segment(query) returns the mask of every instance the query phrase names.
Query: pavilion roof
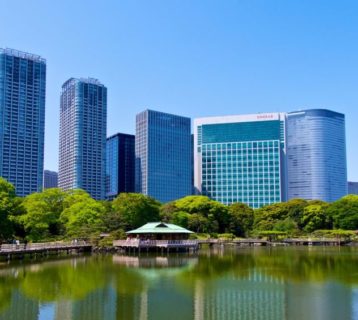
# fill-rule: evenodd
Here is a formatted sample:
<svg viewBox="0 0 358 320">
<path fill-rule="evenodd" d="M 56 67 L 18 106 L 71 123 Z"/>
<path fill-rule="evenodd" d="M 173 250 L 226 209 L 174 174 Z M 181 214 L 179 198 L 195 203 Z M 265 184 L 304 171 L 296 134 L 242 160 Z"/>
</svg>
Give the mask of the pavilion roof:
<svg viewBox="0 0 358 320">
<path fill-rule="evenodd" d="M 194 233 L 182 227 L 172 224 L 160 222 L 152 222 L 146 224 L 139 228 L 126 232 L 128 234 L 189 234 Z"/>
</svg>

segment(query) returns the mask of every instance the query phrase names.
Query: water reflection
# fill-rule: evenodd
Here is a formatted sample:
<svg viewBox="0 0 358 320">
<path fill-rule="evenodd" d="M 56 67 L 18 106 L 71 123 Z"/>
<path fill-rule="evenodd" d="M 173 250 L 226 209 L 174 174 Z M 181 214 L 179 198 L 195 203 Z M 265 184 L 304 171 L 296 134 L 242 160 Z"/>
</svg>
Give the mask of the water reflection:
<svg viewBox="0 0 358 320">
<path fill-rule="evenodd" d="M 154 256 L 150 255 L 134 256 L 113 255 L 80 257 L 56 261 L 32 263 L 14 264 L 0 267 L 0 319 L 74 319 L 79 320 L 114 319 L 227 319 L 358 319 L 358 250 L 353 248 L 248 248 L 247 249 L 211 250 L 201 251 L 199 255 L 186 255 Z"/>
</svg>

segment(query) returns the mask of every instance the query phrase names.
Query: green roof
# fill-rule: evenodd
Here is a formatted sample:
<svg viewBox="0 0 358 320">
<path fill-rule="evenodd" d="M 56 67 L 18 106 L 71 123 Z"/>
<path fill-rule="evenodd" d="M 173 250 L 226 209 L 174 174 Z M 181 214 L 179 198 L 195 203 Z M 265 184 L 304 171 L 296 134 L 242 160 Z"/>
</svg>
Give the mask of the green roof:
<svg viewBox="0 0 358 320">
<path fill-rule="evenodd" d="M 151 222 L 153 223 L 148 223 L 137 229 L 126 232 L 128 234 L 159 234 L 157 233 L 164 234 L 174 234 L 172 233 L 181 234 L 189 234 L 194 233 L 182 227 L 172 224 L 160 222 Z"/>
</svg>

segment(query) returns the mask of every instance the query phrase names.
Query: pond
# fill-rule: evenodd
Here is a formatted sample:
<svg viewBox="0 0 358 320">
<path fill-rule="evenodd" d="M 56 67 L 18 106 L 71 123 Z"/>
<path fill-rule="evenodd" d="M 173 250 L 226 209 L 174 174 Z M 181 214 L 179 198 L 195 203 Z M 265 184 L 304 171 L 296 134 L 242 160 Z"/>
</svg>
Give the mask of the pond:
<svg viewBox="0 0 358 320">
<path fill-rule="evenodd" d="M 166 319 L 174 320 L 193 319 L 199 320 L 242 319 L 264 320 L 297 319 L 341 319 L 358 319 L 358 248 L 340 247 L 253 247 L 247 248 L 205 249 L 196 254 L 186 254 L 154 255 L 145 253 L 140 255 L 90 255 L 38 261 L 20 261 L 0 264 L 0 319 L 82 320 L 109 319 L 151 319 L 155 320 Z"/>
</svg>

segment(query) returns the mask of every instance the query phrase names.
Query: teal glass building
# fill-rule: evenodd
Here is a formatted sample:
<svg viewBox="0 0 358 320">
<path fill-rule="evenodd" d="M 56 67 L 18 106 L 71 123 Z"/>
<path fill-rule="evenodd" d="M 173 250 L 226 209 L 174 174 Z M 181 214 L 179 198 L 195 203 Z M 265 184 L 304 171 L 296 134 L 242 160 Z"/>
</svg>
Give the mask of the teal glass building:
<svg viewBox="0 0 358 320">
<path fill-rule="evenodd" d="M 237 202 L 243 202 L 254 208 L 258 208 L 265 205 L 286 200 L 285 151 L 285 114 L 277 113 L 266 114 L 244 115 L 203 118 L 194 120 L 194 183 L 196 192 L 210 197 L 225 204 L 229 204 Z"/>
<path fill-rule="evenodd" d="M 117 133 L 107 139 L 106 152 L 106 199 L 112 200 L 119 194 L 123 192 L 134 192 L 135 166 L 135 136 L 121 133 Z"/>
<path fill-rule="evenodd" d="M 135 191 L 150 196 L 164 203 L 192 194 L 192 159 L 191 122 L 190 118 L 165 113 L 151 110 L 146 110 L 136 116 L 135 157 Z"/>
<path fill-rule="evenodd" d="M 71 78 L 64 83 L 62 87 L 60 113 L 60 136 L 59 159 L 59 187 L 64 190 L 77 189 L 82 189 L 86 191 L 95 199 L 100 200 L 105 198 L 106 134 L 107 108 L 107 88 L 96 79 L 79 79 Z"/>
<path fill-rule="evenodd" d="M 45 113 L 46 75 L 46 61 L 40 56 L 11 49 L 0 49 L 0 176 L 4 178 L 14 185 L 18 196 L 25 196 L 32 193 L 41 191 L 43 183 L 44 141 Z"/>
</svg>

